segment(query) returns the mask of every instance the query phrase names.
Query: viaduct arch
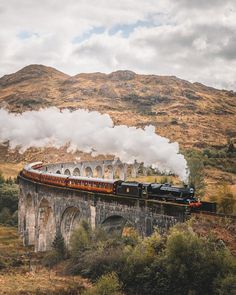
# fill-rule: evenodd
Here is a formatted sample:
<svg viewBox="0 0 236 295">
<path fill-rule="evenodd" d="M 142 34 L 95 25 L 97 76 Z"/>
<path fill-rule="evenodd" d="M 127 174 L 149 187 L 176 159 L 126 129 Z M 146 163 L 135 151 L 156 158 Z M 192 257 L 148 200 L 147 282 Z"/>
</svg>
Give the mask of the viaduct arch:
<svg viewBox="0 0 236 295">
<path fill-rule="evenodd" d="M 60 174 L 79 176 L 84 176 L 100 178 L 106 178 L 110 179 L 114 178 L 118 179 L 125 180 L 129 177 L 133 177 L 134 179 L 137 175 L 140 169 L 140 164 L 136 162 L 133 164 L 126 164 L 117 159 L 113 160 L 95 161 L 86 161 L 69 163 L 49 164 L 44 166 L 44 170 L 48 172 Z"/>
</svg>

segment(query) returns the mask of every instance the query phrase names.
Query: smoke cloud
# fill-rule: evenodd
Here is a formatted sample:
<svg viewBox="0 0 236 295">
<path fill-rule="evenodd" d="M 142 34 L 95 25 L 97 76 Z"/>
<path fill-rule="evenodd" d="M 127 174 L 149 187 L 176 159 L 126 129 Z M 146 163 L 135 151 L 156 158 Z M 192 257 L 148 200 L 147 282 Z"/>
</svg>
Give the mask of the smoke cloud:
<svg viewBox="0 0 236 295">
<path fill-rule="evenodd" d="M 114 126 L 113 122 L 109 115 L 100 113 L 95 111 L 90 112 L 86 110 L 80 109 L 72 112 L 66 109 L 61 111 L 57 108 L 53 107 L 52 108 L 42 109 L 38 111 L 28 111 L 21 114 L 10 113 L 4 109 L 0 109 L 0 142 L 4 142 L 9 141 L 10 148 L 21 147 L 21 153 L 30 147 L 44 147 L 53 146 L 58 148 L 66 144 L 70 144 L 68 150 L 72 152 L 78 150 L 85 152 L 92 152 L 93 155 L 102 154 L 112 154 L 117 157 L 123 162 L 132 163 L 136 160 L 139 162 L 144 162 L 144 166 L 151 166 L 163 172 L 167 171 L 172 172 L 179 176 L 182 180 L 187 181 L 188 172 L 187 163 L 183 155 L 179 154 L 179 146 L 177 142 L 172 143 L 166 138 L 156 134 L 154 126 L 147 126 L 143 129 L 134 127 L 129 127 L 122 125 Z"/>
</svg>

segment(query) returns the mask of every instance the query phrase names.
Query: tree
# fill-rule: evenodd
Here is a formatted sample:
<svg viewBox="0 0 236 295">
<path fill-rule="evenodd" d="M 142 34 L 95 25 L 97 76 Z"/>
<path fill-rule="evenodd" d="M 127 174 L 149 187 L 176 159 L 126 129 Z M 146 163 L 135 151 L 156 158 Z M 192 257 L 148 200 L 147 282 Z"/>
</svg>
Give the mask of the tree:
<svg viewBox="0 0 236 295">
<path fill-rule="evenodd" d="M 42 262 L 43 265 L 50 268 L 50 269 L 64 259 L 66 255 L 66 249 L 63 236 L 62 236 L 61 232 L 57 232 L 53 241 L 52 246 L 53 249 L 46 254 L 43 259 Z"/>
<path fill-rule="evenodd" d="M 1 211 L 0 214 L 0 223 L 3 224 L 9 224 L 11 220 L 12 216 L 11 217 L 11 213 L 9 209 L 9 208 L 4 207 Z"/>
<path fill-rule="evenodd" d="M 227 153 L 232 153 L 236 152 L 236 147 L 235 149 L 234 144 L 232 140 L 230 139 L 228 139 Z"/>
<path fill-rule="evenodd" d="M 203 196 L 205 192 L 205 188 L 204 173 L 204 166 L 202 158 L 199 156 L 195 156 L 188 159 L 189 175 L 189 185 L 195 189 L 197 196 L 203 197 L 201 196 Z"/>
<path fill-rule="evenodd" d="M 236 197 L 233 193 L 230 188 L 227 184 L 223 184 L 219 189 L 216 199 L 216 200 L 218 204 L 218 212 L 221 213 L 228 214 L 232 214 L 236 212 Z"/>
<path fill-rule="evenodd" d="M 56 234 L 55 238 L 52 244 L 53 249 L 57 252 L 60 257 L 61 255 L 61 258 L 64 258 L 66 254 L 66 249 L 64 239 L 60 231 L 59 230 Z"/>
<path fill-rule="evenodd" d="M 2 174 L 2 171 L 0 171 L 0 185 L 4 184 L 5 182 L 5 180 Z"/>
<path fill-rule="evenodd" d="M 15 212 L 17 210 L 18 204 L 19 187 L 15 184 L 9 185 L 11 184 L 3 183 L 4 184 L 0 185 L 0 209 L 4 207 L 6 207 L 10 209 L 11 213 Z"/>
<path fill-rule="evenodd" d="M 224 290 L 234 290 L 230 284 L 233 280 L 232 275 L 235 274 L 235 264 L 234 259 L 226 248 L 218 245 L 217 241 L 203 238 L 200 237 L 192 231 L 192 228 L 185 225 L 178 225 L 172 229 L 165 244 L 165 249 L 159 255 L 155 255 L 150 263 L 138 274 L 139 278 L 136 282 L 137 288 L 135 294 L 150 295 L 188 295 L 192 294 L 197 295 L 207 295 L 218 294 L 216 291 L 217 288 L 222 291 L 220 294 L 234 294 L 232 293 L 223 293 Z"/>
<path fill-rule="evenodd" d="M 14 184 L 14 180 L 10 177 L 6 179 L 6 183 L 10 185 L 13 185 Z"/>
</svg>

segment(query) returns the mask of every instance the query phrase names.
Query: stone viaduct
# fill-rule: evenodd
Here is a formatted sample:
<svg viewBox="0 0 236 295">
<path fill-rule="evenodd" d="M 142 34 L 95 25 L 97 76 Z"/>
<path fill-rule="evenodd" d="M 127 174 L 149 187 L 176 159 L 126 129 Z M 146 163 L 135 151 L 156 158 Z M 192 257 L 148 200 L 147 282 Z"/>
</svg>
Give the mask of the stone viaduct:
<svg viewBox="0 0 236 295">
<path fill-rule="evenodd" d="M 30 245 L 34 245 L 35 251 L 45 251 L 50 249 L 53 241 L 57 232 L 61 232 L 65 240 L 66 245 L 69 246 L 70 238 L 74 228 L 83 220 L 88 221 L 93 228 L 101 226 L 109 232 L 114 230 L 121 233 L 126 226 L 133 226 L 143 236 L 150 235 L 156 226 L 162 233 L 179 221 L 184 221 L 186 217 L 186 206 L 174 208 L 172 211 L 167 204 L 161 204 L 161 202 L 135 199 L 113 195 L 99 194 L 73 189 L 64 188 L 40 183 L 25 178 L 19 175 L 18 179 L 20 188 L 19 205 L 19 231 L 26 246 Z M 68 174 L 87 175 L 86 171 L 93 175 L 98 169 L 101 173 L 97 177 L 104 177 L 107 166 L 111 165 L 110 176 L 114 176 L 116 165 L 112 166 L 111 163 L 105 162 L 99 164 L 98 162 L 87 162 L 74 164 L 68 163 L 43 166 L 44 171 Z M 120 169 L 121 175 L 125 176 L 126 170 L 124 164 Z M 133 171 L 137 171 L 137 165 L 134 165 Z"/>
<path fill-rule="evenodd" d="M 106 160 L 102 161 L 90 161 L 76 162 L 68 163 L 50 164 L 45 166 L 43 170 L 54 173 L 70 175 L 79 176 L 85 176 L 99 178 L 106 178 L 110 179 L 117 178 L 124 180 L 128 177 L 132 177 L 135 178 L 141 165 L 136 162 L 131 165 L 123 163 L 119 160 Z"/>
</svg>

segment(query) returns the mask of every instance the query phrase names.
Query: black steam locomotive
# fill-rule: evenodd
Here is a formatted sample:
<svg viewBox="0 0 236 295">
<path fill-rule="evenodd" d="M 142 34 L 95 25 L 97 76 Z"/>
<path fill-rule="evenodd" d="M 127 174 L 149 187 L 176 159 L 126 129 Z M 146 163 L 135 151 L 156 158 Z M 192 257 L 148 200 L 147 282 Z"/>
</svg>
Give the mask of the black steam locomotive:
<svg viewBox="0 0 236 295">
<path fill-rule="evenodd" d="M 131 196 L 129 197 L 152 199 L 169 202 L 173 202 L 183 204 L 188 204 L 190 207 L 197 208 L 201 206 L 201 202 L 194 196 L 194 189 L 187 187 L 176 187 L 169 184 L 149 183 L 127 182 L 119 181 L 116 186 L 116 195 Z"/>
</svg>

